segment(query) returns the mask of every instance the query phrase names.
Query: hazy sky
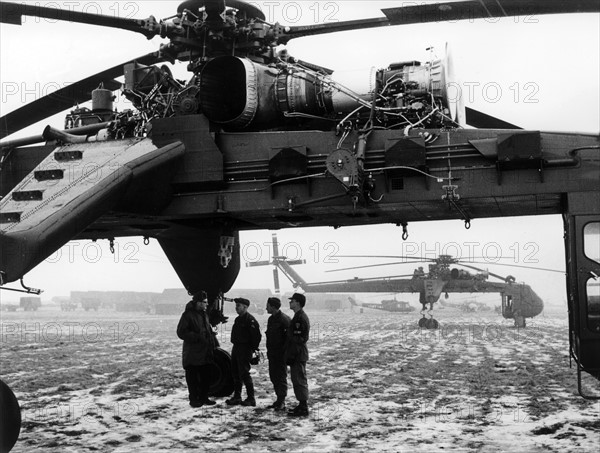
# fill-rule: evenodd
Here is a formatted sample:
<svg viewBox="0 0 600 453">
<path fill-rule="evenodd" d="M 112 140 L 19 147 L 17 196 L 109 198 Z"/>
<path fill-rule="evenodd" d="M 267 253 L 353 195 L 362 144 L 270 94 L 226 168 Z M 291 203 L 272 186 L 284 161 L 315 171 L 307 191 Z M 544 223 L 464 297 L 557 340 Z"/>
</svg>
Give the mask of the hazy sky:
<svg viewBox="0 0 600 453">
<path fill-rule="evenodd" d="M 433 46 L 435 54 L 443 57 L 446 41 L 451 45 L 455 74 L 466 104 L 528 129 L 591 132 L 597 134 L 600 122 L 599 91 L 599 14 L 578 14 L 572 15 L 508 18 L 455 23 L 440 23 L 347 32 L 290 41 L 287 49 L 295 57 L 341 71 L 364 71 L 400 61 L 430 58 L 426 48 Z M 454 255 L 486 251 L 494 257 L 499 253 L 520 264 L 564 269 L 562 221 L 559 216 L 533 218 L 473 220 L 471 229 L 466 231 L 460 221 L 409 224 L 409 240 L 403 245 L 400 229 L 387 225 L 373 227 L 279 231 L 280 243 L 288 245 L 286 251 L 299 250 L 308 263 L 298 269 L 307 280 L 320 281 L 355 276 L 357 272 L 342 275 L 323 273 L 337 264 L 323 262 L 325 254 L 336 248 L 340 253 L 401 254 L 407 250 L 433 254 L 445 250 Z M 147 40 L 139 34 L 82 25 L 28 18 L 22 27 L 0 24 L 0 76 L 3 114 L 55 89 L 116 64 L 157 49 L 161 39 Z M 67 294 L 72 290 L 113 290 L 160 291 L 164 288 L 181 286 L 178 279 L 154 240 L 147 247 L 137 238 L 118 240 L 115 256 L 110 254 L 107 241 L 70 243 L 25 277 L 26 284 L 45 289 L 44 297 Z M 297 1 L 260 3 L 269 21 L 296 25 L 381 16 L 378 8 L 397 6 L 403 2 L 354 1 L 332 2 Z M 175 12 L 178 1 L 121 2 L 111 1 L 77 2 L 38 2 L 40 5 L 140 18 L 149 16 L 166 17 Z M 510 273 L 527 282 L 547 301 L 563 302 L 565 296 L 564 279 L 561 275 L 493 267 L 489 270 L 502 274 Z M 271 269 L 243 269 L 236 287 L 272 287 Z M 267 259 L 269 231 L 242 233 L 244 254 L 261 249 L 262 258 Z M 65 117 L 61 115 L 22 132 L 20 136 L 39 134 L 47 123 L 60 128 Z M 411 266 L 389 270 L 389 274 L 412 272 Z M 187 78 L 184 66 L 173 69 L 178 78 Z M 3 291 L 0 295 L 3 299 L 14 296 Z"/>
</svg>

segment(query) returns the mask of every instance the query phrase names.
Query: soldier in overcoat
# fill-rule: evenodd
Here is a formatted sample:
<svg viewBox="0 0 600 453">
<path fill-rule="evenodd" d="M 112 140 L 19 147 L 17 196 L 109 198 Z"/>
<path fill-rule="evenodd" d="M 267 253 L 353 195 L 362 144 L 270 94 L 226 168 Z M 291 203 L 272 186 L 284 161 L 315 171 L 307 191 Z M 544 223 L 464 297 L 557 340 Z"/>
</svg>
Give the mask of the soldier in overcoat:
<svg viewBox="0 0 600 453">
<path fill-rule="evenodd" d="M 189 402 L 192 407 L 200 407 L 206 405 L 213 405 L 217 403 L 208 397 L 211 380 L 211 370 L 214 359 L 214 351 L 217 346 L 215 335 L 209 323 L 207 312 L 208 300 L 205 292 L 201 291 L 193 296 L 192 300 L 188 302 L 177 326 L 177 336 L 183 340 L 182 361 L 189 393 Z"/>
</svg>

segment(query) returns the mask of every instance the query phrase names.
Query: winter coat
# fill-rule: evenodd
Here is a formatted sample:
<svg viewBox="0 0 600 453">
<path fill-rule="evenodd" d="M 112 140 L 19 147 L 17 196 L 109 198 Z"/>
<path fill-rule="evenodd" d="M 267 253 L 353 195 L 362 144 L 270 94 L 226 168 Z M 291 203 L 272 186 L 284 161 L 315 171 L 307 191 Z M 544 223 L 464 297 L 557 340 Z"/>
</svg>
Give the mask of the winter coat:
<svg viewBox="0 0 600 453">
<path fill-rule="evenodd" d="M 177 336 L 183 340 L 182 361 L 183 367 L 205 365 L 213 362 L 214 350 L 217 346 L 216 340 L 212 329 L 209 323 L 207 313 L 202 311 L 198 311 L 193 308 L 195 302 L 189 302 L 186 306 L 185 312 L 181 316 L 177 329 Z"/>
<path fill-rule="evenodd" d="M 258 323 L 254 317 L 250 313 L 246 312 L 235 319 L 231 334 L 231 341 L 234 346 L 246 346 L 254 350 L 258 349 L 262 337 Z"/>
<path fill-rule="evenodd" d="M 306 344 L 309 338 L 310 326 L 309 319 L 303 309 L 300 309 L 294 316 L 287 331 L 287 337 L 285 355 L 286 364 L 290 365 L 295 362 L 306 362 L 309 358 L 308 349 Z"/>
<path fill-rule="evenodd" d="M 287 338 L 287 331 L 291 322 L 290 317 L 281 311 L 271 315 L 268 319 L 266 334 L 266 346 L 268 355 L 278 357 L 282 357 L 285 351 L 285 345 Z"/>
</svg>

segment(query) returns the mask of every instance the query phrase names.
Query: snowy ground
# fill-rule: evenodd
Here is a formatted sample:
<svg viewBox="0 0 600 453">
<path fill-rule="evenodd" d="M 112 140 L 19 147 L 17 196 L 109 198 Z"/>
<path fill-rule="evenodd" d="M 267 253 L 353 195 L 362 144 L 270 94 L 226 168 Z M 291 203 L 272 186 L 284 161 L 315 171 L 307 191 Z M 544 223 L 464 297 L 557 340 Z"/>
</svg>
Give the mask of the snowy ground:
<svg viewBox="0 0 600 453">
<path fill-rule="evenodd" d="M 265 363 L 252 370 L 258 398 L 258 408 L 228 408 L 220 398 L 216 407 L 193 409 L 187 403 L 187 393 L 180 361 L 181 342 L 174 333 L 179 316 L 122 314 L 111 311 L 66 313 L 47 307 L 36 313 L 2 313 L 1 377 L 16 393 L 22 408 L 23 426 L 14 452 L 165 451 L 196 449 L 203 451 L 378 451 L 401 452 L 424 451 L 522 451 L 591 452 L 600 448 L 600 403 L 585 400 L 576 393 L 576 373 L 569 367 L 566 313 L 545 314 L 529 322 L 527 330 L 519 330 L 493 312 L 465 314 L 452 308 L 436 312 L 442 329 L 431 331 L 417 329 L 418 315 L 372 311 L 363 313 L 312 313 L 307 306 L 312 325 L 308 370 L 312 412 L 307 419 L 292 419 L 263 408 L 274 400 Z M 230 322 L 220 332 L 221 345 L 229 350 Z M 598 382 L 586 378 L 589 392 L 598 391 Z M 256 316 L 264 330 L 268 315 Z M 291 390 L 287 402 L 295 401 Z"/>
</svg>

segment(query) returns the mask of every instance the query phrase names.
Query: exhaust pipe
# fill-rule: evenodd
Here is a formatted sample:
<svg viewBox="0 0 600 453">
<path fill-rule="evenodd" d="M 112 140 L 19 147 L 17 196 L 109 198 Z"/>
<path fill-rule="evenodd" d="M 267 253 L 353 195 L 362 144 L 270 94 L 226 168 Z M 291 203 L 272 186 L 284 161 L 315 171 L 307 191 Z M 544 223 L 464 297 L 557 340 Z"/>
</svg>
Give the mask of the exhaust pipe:
<svg viewBox="0 0 600 453">
<path fill-rule="evenodd" d="M 63 143 L 85 143 L 87 140 L 87 136 L 79 136 L 68 133 L 64 131 L 59 130 L 48 125 L 45 128 L 41 136 L 47 141 L 55 140 L 59 141 Z"/>
</svg>

